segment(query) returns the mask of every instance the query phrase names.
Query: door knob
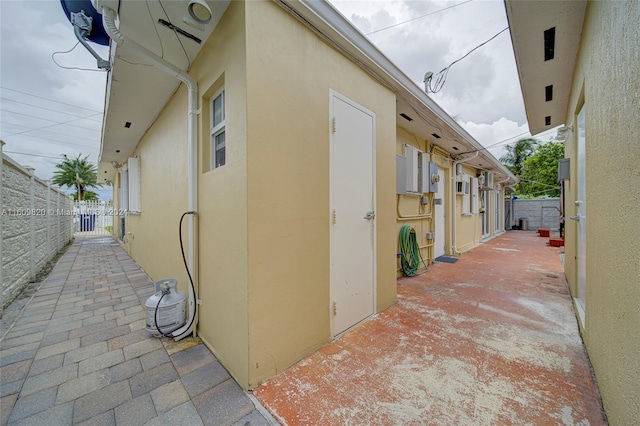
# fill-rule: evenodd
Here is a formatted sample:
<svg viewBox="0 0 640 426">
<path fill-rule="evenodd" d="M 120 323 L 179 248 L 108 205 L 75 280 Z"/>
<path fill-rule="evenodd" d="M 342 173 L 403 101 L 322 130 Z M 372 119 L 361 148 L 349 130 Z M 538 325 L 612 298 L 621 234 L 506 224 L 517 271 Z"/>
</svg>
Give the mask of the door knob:
<svg viewBox="0 0 640 426">
<path fill-rule="evenodd" d="M 373 211 L 368 211 L 364 217 L 364 219 L 369 220 L 371 220 L 375 218 L 375 213 Z"/>
</svg>

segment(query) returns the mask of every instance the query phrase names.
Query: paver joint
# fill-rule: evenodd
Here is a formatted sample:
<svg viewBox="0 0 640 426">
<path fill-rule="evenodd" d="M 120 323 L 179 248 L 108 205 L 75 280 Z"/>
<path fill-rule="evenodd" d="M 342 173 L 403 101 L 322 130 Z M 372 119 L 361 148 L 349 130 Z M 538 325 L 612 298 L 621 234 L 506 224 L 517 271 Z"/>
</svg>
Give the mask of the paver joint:
<svg viewBox="0 0 640 426">
<path fill-rule="evenodd" d="M 38 289 L 27 301 L 18 299 L 5 310 L 0 343 L 0 425 L 35 424 L 109 424 L 132 425 L 201 424 L 232 425 L 236 420 L 247 419 L 245 423 L 254 425 L 269 424 L 255 407 L 251 400 L 232 379 L 202 342 L 170 356 L 161 340 L 151 337 L 144 328 L 145 311 L 142 304 L 154 291 L 153 282 L 129 257 L 112 237 L 79 237 L 64 254 Z M 219 402 L 219 407 L 204 407 L 204 399 Z M 201 399 L 191 401 L 190 393 Z"/>
</svg>

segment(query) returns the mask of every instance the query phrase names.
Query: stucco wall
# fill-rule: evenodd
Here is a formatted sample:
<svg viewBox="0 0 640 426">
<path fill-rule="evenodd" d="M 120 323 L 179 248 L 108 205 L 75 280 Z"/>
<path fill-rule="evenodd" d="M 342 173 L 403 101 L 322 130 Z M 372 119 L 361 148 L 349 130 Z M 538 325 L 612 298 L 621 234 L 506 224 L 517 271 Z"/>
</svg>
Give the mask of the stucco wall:
<svg viewBox="0 0 640 426">
<path fill-rule="evenodd" d="M 245 154 L 246 136 L 244 28 L 244 2 L 231 2 L 213 33 L 192 65 L 190 73 L 198 82 L 200 92 L 199 107 L 202 111 L 199 117 L 198 206 L 197 231 L 198 247 L 197 272 L 200 298 L 198 333 L 239 383 L 247 383 L 248 348 L 247 337 L 247 277 L 246 164 Z M 134 259 L 154 281 L 169 277 L 178 279 L 180 290 L 187 294 L 189 282 L 181 255 L 178 231 L 180 216 L 188 210 L 187 199 L 187 89 L 181 84 L 143 138 L 132 155 L 140 157 L 141 188 L 141 214 L 126 216 L 126 234 L 123 245 Z M 209 171 L 204 166 L 208 160 L 209 126 L 209 98 L 218 87 L 217 82 L 223 82 L 226 89 L 226 166 Z M 182 226 L 185 249 L 188 253 L 187 222 L 186 217 Z M 119 179 L 114 186 L 114 200 L 119 201 L 117 194 Z"/>
<path fill-rule="evenodd" d="M 375 82 L 356 65 L 329 46 L 284 10 L 271 1 L 255 1 L 247 3 L 247 63 L 248 183 L 250 347 L 250 388 L 281 371 L 330 340 L 331 336 L 329 311 L 330 303 L 330 166 L 329 101 L 332 88 L 376 114 L 376 176 L 377 310 L 384 309 L 396 301 L 395 168 L 395 95 Z"/>
<path fill-rule="evenodd" d="M 431 208 L 432 204 L 421 206 L 421 194 L 396 195 L 396 239 L 398 240 L 401 227 L 405 225 L 409 226 L 416 230 L 416 236 L 418 244 L 421 248 L 421 254 L 428 266 L 433 260 L 433 253 L 432 240 L 426 240 L 426 233 L 431 232 L 435 230 L 435 219 Z M 423 152 L 429 152 L 429 142 L 424 140 L 419 139 L 406 130 L 398 127 L 396 130 L 396 154 L 404 157 L 404 145 L 409 145 L 418 149 Z M 398 277 L 402 276 L 399 260 L 397 264 L 396 274 Z M 408 219 L 416 216 L 421 216 L 417 218 Z"/>
<path fill-rule="evenodd" d="M 640 5 L 637 1 L 588 2 L 566 121 L 575 126 L 577 113 L 584 99 L 586 119 L 586 177 L 587 269 L 584 340 L 594 369 L 610 425 L 640 424 L 640 263 L 640 167 L 640 127 L 638 123 L 640 103 Z M 576 292 L 576 225 L 574 221 L 567 221 L 565 269 L 574 296 Z M 565 142 L 566 155 L 571 157 L 571 176 L 566 195 L 567 216 L 575 215 L 576 185 L 575 132 Z"/>
<path fill-rule="evenodd" d="M 457 220 L 456 229 L 456 249 L 460 252 L 465 252 L 475 247 L 482 240 L 482 216 L 480 213 L 470 214 L 463 214 L 463 195 L 456 195 L 456 216 Z M 476 169 L 463 163 L 463 173 L 469 174 L 471 177 L 475 177 L 477 173 Z M 478 208 L 480 208 L 480 191 L 478 191 Z M 472 193 L 470 189 L 470 203 L 472 203 Z"/>
<path fill-rule="evenodd" d="M 49 188 L 47 182 L 32 176 L 28 170 L 3 153 L 2 158 L 2 173 L 0 186 L 2 193 L 1 244 L 2 262 L 2 309 L 12 302 L 27 284 L 33 281 L 49 260 L 53 258 L 73 237 L 73 202 L 65 193 L 55 188 Z"/>
<path fill-rule="evenodd" d="M 519 220 L 522 218 L 528 218 L 528 230 L 535 231 L 542 226 L 554 230 L 559 230 L 559 219 L 560 199 L 554 198 L 552 199 L 517 199 L 512 201 L 508 199 L 504 201 L 505 210 L 509 215 L 509 228 L 513 225 L 519 226 Z M 513 212 L 510 211 L 513 204 Z"/>
</svg>

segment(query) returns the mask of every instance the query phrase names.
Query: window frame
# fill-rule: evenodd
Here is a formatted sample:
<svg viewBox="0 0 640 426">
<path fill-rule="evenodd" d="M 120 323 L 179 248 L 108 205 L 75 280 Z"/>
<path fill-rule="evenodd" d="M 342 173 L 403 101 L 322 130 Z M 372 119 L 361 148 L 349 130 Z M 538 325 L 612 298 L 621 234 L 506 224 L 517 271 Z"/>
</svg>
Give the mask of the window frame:
<svg viewBox="0 0 640 426">
<path fill-rule="evenodd" d="M 223 86 L 209 99 L 210 107 L 210 143 L 210 171 L 226 165 L 226 97 L 225 86 Z M 218 164 L 217 157 L 216 138 L 222 134 L 224 134 L 224 161 L 222 164 Z M 216 111 L 214 102 L 221 97 L 222 120 L 217 124 L 215 124 L 215 115 Z"/>
</svg>

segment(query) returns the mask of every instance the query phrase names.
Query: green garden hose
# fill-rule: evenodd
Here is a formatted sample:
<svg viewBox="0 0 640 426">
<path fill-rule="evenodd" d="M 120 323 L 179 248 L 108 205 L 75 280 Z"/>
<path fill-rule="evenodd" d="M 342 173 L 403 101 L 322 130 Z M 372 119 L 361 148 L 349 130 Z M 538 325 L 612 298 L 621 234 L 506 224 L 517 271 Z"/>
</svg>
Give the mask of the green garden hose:
<svg viewBox="0 0 640 426">
<path fill-rule="evenodd" d="M 427 266 L 421 256 L 419 246 L 417 242 L 415 231 L 409 226 L 406 225 L 401 227 L 399 238 L 401 265 L 402 271 L 404 275 L 409 277 L 426 272 Z M 418 272 L 421 262 L 424 266 L 424 270 L 422 272 Z"/>
</svg>

